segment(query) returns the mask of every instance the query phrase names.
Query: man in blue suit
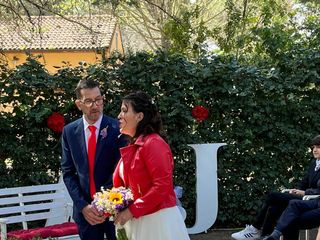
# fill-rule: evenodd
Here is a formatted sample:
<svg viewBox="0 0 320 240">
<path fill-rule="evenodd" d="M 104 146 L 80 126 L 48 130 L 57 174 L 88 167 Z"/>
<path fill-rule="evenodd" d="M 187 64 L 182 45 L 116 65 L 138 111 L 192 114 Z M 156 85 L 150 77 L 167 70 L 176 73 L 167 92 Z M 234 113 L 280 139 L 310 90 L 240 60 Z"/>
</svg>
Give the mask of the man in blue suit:
<svg viewBox="0 0 320 240">
<path fill-rule="evenodd" d="M 262 239 L 265 240 L 279 240 L 282 234 L 285 240 L 299 240 L 299 229 L 310 229 L 314 228 L 319 227 L 320 223 L 320 199 L 315 199 L 307 201 L 303 200 L 291 200 L 288 206 L 279 219 L 275 228 L 271 235 Z"/>
<path fill-rule="evenodd" d="M 96 191 L 100 191 L 101 187 L 107 189 L 112 187 L 112 175 L 116 165 L 120 157 L 119 148 L 126 145 L 126 139 L 119 134 L 118 121 L 107 116 L 103 115 L 103 104 L 104 100 L 97 82 L 90 79 L 82 79 L 75 88 L 77 99 L 75 103 L 78 108 L 84 114 L 81 118 L 65 126 L 62 135 L 62 155 L 61 164 L 64 182 L 73 201 L 73 217 L 78 227 L 80 238 L 83 240 L 103 240 L 105 234 L 108 240 L 115 240 L 115 231 L 114 224 L 107 219 L 91 205 L 93 195 Z M 91 154 L 88 155 L 88 148 L 92 149 L 91 145 L 93 140 L 95 150 L 90 150 Z"/>
</svg>

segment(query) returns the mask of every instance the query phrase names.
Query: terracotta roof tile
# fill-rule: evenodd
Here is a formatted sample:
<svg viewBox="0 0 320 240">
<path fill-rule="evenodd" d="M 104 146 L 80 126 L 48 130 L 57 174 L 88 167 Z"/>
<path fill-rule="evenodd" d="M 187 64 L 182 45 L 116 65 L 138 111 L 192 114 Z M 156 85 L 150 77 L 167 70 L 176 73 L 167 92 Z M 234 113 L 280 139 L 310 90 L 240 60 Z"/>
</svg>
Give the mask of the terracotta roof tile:
<svg viewBox="0 0 320 240">
<path fill-rule="evenodd" d="M 69 21 L 57 16 L 35 16 L 31 17 L 33 25 L 30 21 L 26 20 L 25 24 L 17 26 L 14 22 L 0 21 L 0 50 L 54 50 L 72 49 L 76 50 L 92 49 L 108 47 L 111 41 L 112 35 L 116 26 L 116 19 L 108 15 L 95 15 L 93 16 L 84 16 L 80 17 L 70 16 L 65 16 L 72 21 Z"/>
</svg>

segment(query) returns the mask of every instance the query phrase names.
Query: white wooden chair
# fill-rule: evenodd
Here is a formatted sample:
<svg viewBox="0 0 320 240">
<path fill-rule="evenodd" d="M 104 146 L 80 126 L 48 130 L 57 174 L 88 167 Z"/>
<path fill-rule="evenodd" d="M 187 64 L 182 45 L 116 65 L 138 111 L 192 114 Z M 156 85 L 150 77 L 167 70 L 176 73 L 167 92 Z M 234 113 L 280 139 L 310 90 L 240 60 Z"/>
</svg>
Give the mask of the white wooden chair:
<svg viewBox="0 0 320 240">
<path fill-rule="evenodd" d="M 7 225 L 17 223 L 21 223 L 23 229 L 28 231 L 28 222 L 39 220 L 49 220 L 46 227 L 52 226 L 56 223 L 68 222 L 71 218 L 71 206 L 73 205 L 68 202 L 70 198 L 63 183 L 59 182 L 60 183 L 53 184 L 30 186 L 0 189 L 0 219 L 1 239 L 6 239 L 11 234 L 7 232 Z M 62 236 L 56 239 L 80 239 L 76 232 L 75 234 L 66 236 Z"/>
</svg>

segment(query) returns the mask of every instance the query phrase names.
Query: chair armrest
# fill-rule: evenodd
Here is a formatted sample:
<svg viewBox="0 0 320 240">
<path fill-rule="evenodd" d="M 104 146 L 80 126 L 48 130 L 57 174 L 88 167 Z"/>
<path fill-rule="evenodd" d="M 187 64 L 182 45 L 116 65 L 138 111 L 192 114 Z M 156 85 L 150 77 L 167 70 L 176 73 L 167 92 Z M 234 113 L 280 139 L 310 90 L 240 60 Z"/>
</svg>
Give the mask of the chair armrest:
<svg viewBox="0 0 320 240">
<path fill-rule="evenodd" d="M 0 233 L 1 239 L 7 239 L 7 225 L 8 219 L 4 218 L 0 218 L 0 231 L 1 231 Z"/>
<path fill-rule="evenodd" d="M 303 200 L 308 200 L 320 198 L 320 195 L 305 195 L 304 197 L 303 195 Z"/>
<path fill-rule="evenodd" d="M 73 203 L 65 203 L 65 221 L 67 222 L 71 222 L 72 220 L 73 207 Z"/>
</svg>

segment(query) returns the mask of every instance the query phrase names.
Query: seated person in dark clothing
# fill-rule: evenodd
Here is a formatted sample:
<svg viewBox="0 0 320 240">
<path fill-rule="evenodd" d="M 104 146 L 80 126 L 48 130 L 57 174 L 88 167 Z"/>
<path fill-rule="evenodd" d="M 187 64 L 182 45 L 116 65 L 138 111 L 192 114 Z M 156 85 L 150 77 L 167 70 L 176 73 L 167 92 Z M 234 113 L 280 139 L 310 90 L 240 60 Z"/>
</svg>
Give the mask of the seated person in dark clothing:
<svg viewBox="0 0 320 240">
<path fill-rule="evenodd" d="M 285 240 L 299 240 L 299 229 L 309 229 L 318 227 L 320 224 L 320 199 L 315 199 L 313 200 L 291 200 L 288 206 L 282 214 L 274 230 L 271 235 L 264 238 L 263 240 L 279 240 L 282 234 Z"/>
<path fill-rule="evenodd" d="M 313 158 L 311 159 L 309 167 L 304 177 L 296 189 L 291 189 L 289 193 L 271 192 L 267 197 L 263 204 L 261 209 L 255 221 L 252 225 L 248 225 L 244 230 L 234 233 L 230 236 L 234 239 L 239 240 L 258 240 L 261 236 L 265 236 L 270 234 L 273 230 L 278 220 L 282 213 L 287 207 L 290 200 L 295 199 L 302 200 L 304 195 L 309 195 L 320 194 L 320 134 L 311 141 L 311 145 L 313 156 Z"/>
</svg>

